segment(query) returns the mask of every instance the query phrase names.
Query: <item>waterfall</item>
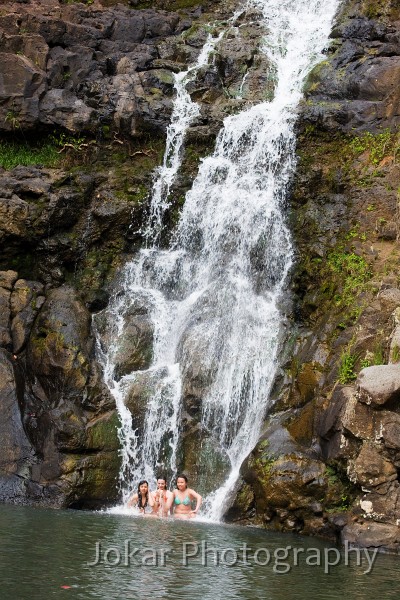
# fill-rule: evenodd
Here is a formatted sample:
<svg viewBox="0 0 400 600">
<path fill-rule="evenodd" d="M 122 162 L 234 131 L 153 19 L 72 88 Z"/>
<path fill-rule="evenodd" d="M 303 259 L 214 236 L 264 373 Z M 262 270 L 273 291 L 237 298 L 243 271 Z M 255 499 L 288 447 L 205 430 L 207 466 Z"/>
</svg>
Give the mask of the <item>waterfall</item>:
<svg viewBox="0 0 400 600">
<path fill-rule="evenodd" d="M 180 165 L 180 154 L 185 132 L 196 112 L 185 89 L 185 84 L 195 73 L 197 67 L 188 70 L 176 84 L 177 96 L 163 165 L 154 184 L 147 237 L 152 243 L 127 265 L 122 277 L 122 286 L 105 312 L 98 317 L 106 333 L 99 337 L 99 353 L 103 362 L 106 381 L 115 397 L 122 424 L 120 433 L 123 450 L 122 489 L 124 502 L 137 479 L 144 477 L 153 481 L 159 468 L 173 477 L 182 459 L 182 450 L 192 436 L 193 459 L 205 473 L 221 468 L 222 480 L 207 489 L 205 514 L 216 521 L 222 517 L 239 475 L 240 466 L 257 442 L 265 415 L 270 405 L 269 395 L 276 374 L 278 353 L 285 335 L 285 317 L 280 308 L 293 258 L 293 248 L 284 213 L 287 190 L 296 165 L 294 125 L 303 82 L 306 75 L 321 58 L 339 0 L 249 0 L 247 7 L 260 12 L 265 33 L 262 50 L 270 65 L 270 74 L 276 84 L 273 99 L 247 108 L 238 114 L 227 117 L 217 138 L 214 153 L 201 162 L 198 174 L 187 196 L 168 250 L 157 245 L 172 183 Z M 152 325 L 153 353 L 150 367 L 117 375 L 116 358 L 131 314 L 146 314 Z M 143 421 L 135 428 L 125 403 L 131 389 L 144 383 L 148 399 Z M 209 39 L 199 61 L 206 65 L 212 46 L 219 43 Z M 188 421 L 194 425 L 183 441 L 181 436 Z"/>
<path fill-rule="evenodd" d="M 191 123 L 200 113 L 199 105 L 191 101 L 190 95 L 186 90 L 187 85 L 193 80 L 201 67 L 207 64 L 210 55 L 216 44 L 222 38 L 222 33 L 215 38 L 210 35 L 200 53 L 196 63 L 187 70 L 174 75 L 174 85 L 176 96 L 170 124 L 167 131 L 166 149 L 164 153 L 163 164 L 157 169 L 151 196 L 150 215 L 145 234 L 146 239 L 156 245 L 162 230 L 164 213 L 171 206 L 168 201 L 171 187 L 181 164 L 181 152 L 186 132 Z"/>
</svg>

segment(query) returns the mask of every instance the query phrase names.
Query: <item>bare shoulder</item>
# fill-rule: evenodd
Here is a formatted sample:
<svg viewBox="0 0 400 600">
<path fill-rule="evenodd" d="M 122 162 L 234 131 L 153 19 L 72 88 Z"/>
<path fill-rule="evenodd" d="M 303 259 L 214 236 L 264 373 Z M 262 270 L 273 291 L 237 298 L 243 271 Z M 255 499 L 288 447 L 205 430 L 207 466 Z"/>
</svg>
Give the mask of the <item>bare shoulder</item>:
<svg viewBox="0 0 400 600">
<path fill-rule="evenodd" d="M 130 506 L 138 501 L 138 494 L 136 493 L 134 494 L 133 494 L 128 502 L 128 507 L 132 507 Z"/>
</svg>

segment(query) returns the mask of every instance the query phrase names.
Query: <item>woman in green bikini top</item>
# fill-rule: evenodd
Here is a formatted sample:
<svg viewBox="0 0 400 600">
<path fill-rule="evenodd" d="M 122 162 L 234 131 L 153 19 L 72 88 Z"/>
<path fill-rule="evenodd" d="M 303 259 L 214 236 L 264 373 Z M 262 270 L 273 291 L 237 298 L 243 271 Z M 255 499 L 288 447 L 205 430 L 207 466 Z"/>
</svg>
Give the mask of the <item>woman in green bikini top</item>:
<svg viewBox="0 0 400 600">
<path fill-rule="evenodd" d="M 174 490 L 173 495 L 174 496 L 172 508 L 174 517 L 180 519 L 189 519 L 195 517 L 201 505 L 202 497 L 192 489 L 188 488 L 188 479 L 184 474 L 177 477 L 177 489 Z M 196 506 L 192 510 L 192 502 L 196 501 Z"/>
</svg>

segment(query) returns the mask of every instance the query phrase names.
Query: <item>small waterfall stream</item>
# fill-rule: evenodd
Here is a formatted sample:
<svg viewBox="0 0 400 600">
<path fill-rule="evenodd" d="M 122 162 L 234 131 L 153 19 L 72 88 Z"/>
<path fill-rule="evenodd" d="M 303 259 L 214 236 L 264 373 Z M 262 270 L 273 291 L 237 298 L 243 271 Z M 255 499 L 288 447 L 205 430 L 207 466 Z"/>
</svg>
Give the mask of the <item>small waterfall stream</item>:
<svg viewBox="0 0 400 600">
<path fill-rule="evenodd" d="M 208 489 L 204 513 L 215 521 L 222 517 L 237 480 L 242 462 L 256 444 L 269 403 L 269 395 L 277 369 L 277 358 L 285 333 L 285 318 L 280 308 L 292 262 L 293 252 L 290 233 L 285 222 L 284 210 L 288 185 L 296 165 L 294 125 L 304 77 L 321 58 L 339 0 L 249 0 L 247 7 L 260 12 L 265 33 L 262 51 L 270 64 L 270 73 L 276 85 L 272 101 L 249 106 L 239 114 L 227 117 L 217 139 L 214 153 L 203 160 L 184 205 L 169 248 L 161 249 L 158 245 L 164 213 L 169 207 L 168 197 L 179 166 L 184 134 L 198 110 L 186 91 L 186 85 L 208 61 L 221 36 L 208 39 L 196 65 L 175 77 L 177 97 L 168 136 L 164 162 L 158 171 L 152 193 L 150 218 L 146 234 L 148 245 L 124 270 L 121 287 L 106 310 L 96 318 L 99 330 L 99 354 L 103 364 L 106 381 L 115 397 L 121 420 L 120 438 L 123 447 L 122 492 L 124 503 L 138 479 L 144 477 L 153 481 L 159 469 L 173 477 L 181 461 L 182 433 L 189 414 L 193 421 L 193 436 L 199 435 L 201 441 L 193 456 L 206 471 L 225 464 L 222 480 Z M 118 354 L 131 315 L 147 315 L 152 324 L 153 353 L 151 366 L 119 375 L 116 367 Z M 143 385 L 148 401 L 140 427 L 132 426 L 132 416 L 126 405 L 127 398 L 138 385 Z"/>
</svg>

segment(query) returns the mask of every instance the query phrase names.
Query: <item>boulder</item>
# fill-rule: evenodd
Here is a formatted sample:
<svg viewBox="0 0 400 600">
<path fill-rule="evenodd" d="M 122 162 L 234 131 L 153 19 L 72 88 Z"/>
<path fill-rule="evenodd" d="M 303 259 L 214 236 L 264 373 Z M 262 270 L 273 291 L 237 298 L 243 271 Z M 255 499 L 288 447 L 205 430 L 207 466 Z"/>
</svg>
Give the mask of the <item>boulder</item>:
<svg viewBox="0 0 400 600">
<path fill-rule="evenodd" d="M 400 486 L 398 481 L 394 481 L 389 486 L 386 494 L 382 494 L 380 489 L 370 491 L 360 499 L 360 507 L 364 514 L 364 518 L 368 518 L 378 522 L 387 523 L 397 525 L 399 514 L 398 510 L 400 499 Z"/>
<path fill-rule="evenodd" d="M 386 411 L 384 411 L 382 415 L 380 433 L 382 439 L 386 448 L 393 450 L 400 450 L 400 415 L 397 413 Z"/>
<path fill-rule="evenodd" d="M 378 295 L 379 301 L 385 306 L 392 309 L 392 310 L 399 306 L 400 306 L 400 289 L 396 288 L 389 288 L 387 289 L 383 289 Z"/>
<path fill-rule="evenodd" d="M 25 486 L 30 474 L 30 467 L 35 461 L 35 452 L 25 432 L 22 421 L 20 409 L 21 396 L 23 392 L 22 379 L 10 354 L 4 350 L 0 348 L 0 435 L 2 442 L 2 449 L 0 461 L 0 501 L 14 501 L 25 494 Z"/>
<path fill-rule="evenodd" d="M 371 522 L 368 521 L 363 523 L 352 523 L 344 527 L 341 537 L 343 543 L 347 541 L 350 545 L 358 546 L 365 548 L 377 548 L 382 551 L 398 552 L 400 544 L 400 529 L 398 526 Z"/>
<path fill-rule="evenodd" d="M 397 471 L 391 461 L 387 459 L 379 453 L 376 447 L 368 443 L 364 443 L 358 456 L 355 460 L 349 462 L 348 473 L 351 480 L 367 489 L 371 489 L 380 485 L 397 479 Z"/>
<path fill-rule="evenodd" d="M 129 136 L 136 136 L 146 129 L 165 130 L 171 110 L 171 102 L 165 102 L 160 93 L 153 94 L 159 87 L 153 83 L 159 69 L 153 68 L 152 61 L 159 57 L 155 43 L 161 38 L 173 38 L 191 23 L 175 13 L 155 10 L 132 10 L 122 5 L 109 8 L 98 5 L 94 11 L 85 7 L 61 3 L 56 11 L 50 10 L 38 15 L 35 6 L 23 8 L 17 20 L 11 4 L 0 17 L 0 129 L 10 131 L 24 129 L 42 129 L 46 126 L 57 126 L 73 131 L 91 131 L 96 134 L 100 128 L 114 124 L 114 128 Z M 133 81 L 121 83 L 120 76 L 136 75 L 146 73 L 138 87 Z M 167 66 L 162 78 L 171 80 L 172 70 Z M 170 84 L 168 94 L 173 92 Z M 125 116 L 130 110 L 130 118 Z"/>
<path fill-rule="evenodd" d="M 43 292 L 43 286 L 41 283 L 28 281 L 21 279 L 16 282 L 11 295 L 11 313 L 12 317 L 11 330 L 14 354 L 18 354 L 22 350 L 26 343 L 33 323 L 38 311 L 44 303 L 45 299 Z"/>
<path fill-rule="evenodd" d="M 39 115 L 39 101 L 46 89 L 46 77 L 45 73 L 24 56 L 0 52 L 0 72 L 2 76 L 0 80 L 0 120 L 2 129 L 9 131 L 13 131 L 21 127 L 29 128 L 36 125 Z"/>
<path fill-rule="evenodd" d="M 0 348 L 0 368 L 1 372 L 0 383 L 0 390 L 2 417 L 0 421 L 2 445 L 2 454 L 0 463 L 2 472 L 17 472 L 19 467 L 23 468 L 25 460 L 32 457 L 32 449 L 23 428 L 19 404 L 21 397 L 21 380 L 20 375 L 16 372 L 12 357 L 9 353 Z"/>
<path fill-rule="evenodd" d="M 90 369 L 90 355 L 94 344 L 90 332 L 90 314 L 78 299 L 74 290 L 66 286 L 50 291 L 35 323 L 27 346 L 28 368 L 40 383 L 51 405 L 55 406 L 70 399 L 79 403 L 84 396 Z"/>
<path fill-rule="evenodd" d="M 84 101 L 71 92 L 64 89 L 52 89 L 47 92 L 40 101 L 39 109 L 41 122 L 47 125 L 57 125 L 65 128 L 71 131 L 79 131 L 83 129 L 89 129 L 94 117 L 94 110 L 85 104 Z"/>
<path fill-rule="evenodd" d="M 7 270 L 9 271 L 0 271 L 0 288 L 3 288 L 10 291 L 12 290 L 14 284 L 18 278 L 18 274 L 17 272 L 12 270 Z"/>
<path fill-rule="evenodd" d="M 227 454 L 219 445 L 219 443 L 208 436 L 206 432 L 197 425 L 190 429 L 188 428 L 182 440 L 182 445 L 180 451 L 180 470 L 184 472 L 188 477 L 193 487 L 201 489 L 203 495 L 207 495 L 219 487 L 223 481 L 227 478 L 231 469 L 231 463 Z"/>
<path fill-rule="evenodd" d="M 136 373 L 132 378 L 129 377 L 121 383 L 122 390 L 125 398 L 125 404 L 132 415 L 132 424 L 134 429 L 137 429 L 140 435 L 142 434 L 147 410 L 147 404 L 150 396 L 156 392 L 156 386 L 159 378 L 163 375 L 159 370 L 153 371 L 148 371 Z"/>
<path fill-rule="evenodd" d="M 356 382 L 357 390 L 357 396 L 361 402 L 375 406 L 382 406 L 390 404 L 397 406 L 400 400 L 400 366 L 397 364 L 380 365 L 364 368 L 360 373 Z"/>
</svg>

